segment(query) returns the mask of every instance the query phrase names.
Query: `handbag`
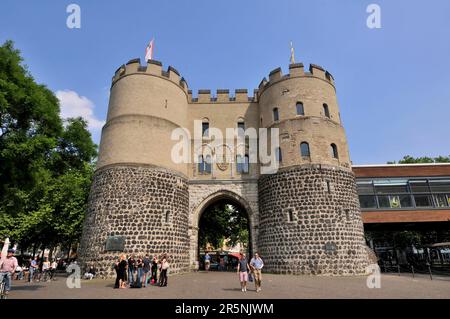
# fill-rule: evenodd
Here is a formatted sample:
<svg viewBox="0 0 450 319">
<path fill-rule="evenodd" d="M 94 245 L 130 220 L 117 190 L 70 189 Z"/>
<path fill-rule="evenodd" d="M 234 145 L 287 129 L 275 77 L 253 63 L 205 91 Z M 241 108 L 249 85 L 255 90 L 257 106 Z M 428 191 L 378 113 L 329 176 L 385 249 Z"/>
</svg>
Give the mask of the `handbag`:
<svg viewBox="0 0 450 319">
<path fill-rule="evenodd" d="M 253 282 L 253 276 L 252 272 L 249 272 L 248 277 L 249 282 Z"/>
</svg>

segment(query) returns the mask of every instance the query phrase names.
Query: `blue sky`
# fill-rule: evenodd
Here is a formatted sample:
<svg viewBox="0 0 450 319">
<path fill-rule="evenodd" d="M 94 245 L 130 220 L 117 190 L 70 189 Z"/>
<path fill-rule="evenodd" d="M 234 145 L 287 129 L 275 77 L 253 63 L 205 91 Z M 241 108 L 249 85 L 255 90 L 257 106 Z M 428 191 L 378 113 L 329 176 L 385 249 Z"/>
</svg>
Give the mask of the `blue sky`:
<svg viewBox="0 0 450 319">
<path fill-rule="evenodd" d="M 31 72 L 37 81 L 46 85 L 66 101 L 65 112 L 69 115 L 79 112 L 90 120 L 94 140 L 98 143 L 100 139 L 100 127 L 106 116 L 109 90 L 111 78 L 117 67 L 135 57 L 144 59 L 145 47 L 151 38 L 155 37 L 155 59 L 162 61 L 165 67 L 172 65 L 185 77 L 191 89 L 246 88 L 252 91 L 271 70 L 280 65 L 286 73 L 289 61 L 289 40 L 294 42 L 297 62 L 320 64 L 335 76 L 342 119 L 347 132 L 352 160 L 356 164 L 384 163 L 389 160 L 397 160 L 408 154 L 415 156 L 450 155 L 450 0 L 416 1 L 344 0 L 286 1 L 210 1 L 108 1 L 104 0 L 40 1 L 2 0 L 0 4 L 0 42 L 11 38 L 20 50 Z M 71 2 L 81 6 L 81 29 L 68 29 L 66 8 Z M 371 2 L 381 6 L 381 29 L 368 29 L 366 8 Z"/>
</svg>

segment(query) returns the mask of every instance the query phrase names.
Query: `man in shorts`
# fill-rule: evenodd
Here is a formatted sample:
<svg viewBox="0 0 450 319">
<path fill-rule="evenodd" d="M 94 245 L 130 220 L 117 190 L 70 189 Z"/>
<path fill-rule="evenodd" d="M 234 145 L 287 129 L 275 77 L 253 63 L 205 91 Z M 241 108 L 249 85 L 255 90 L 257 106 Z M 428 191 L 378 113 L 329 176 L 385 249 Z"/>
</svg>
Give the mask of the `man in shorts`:
<svg viewBox="0 0 450 319">
<path fill-rule="evenodd" d="M 258 253 L 254 253 L 254 258 L 251 259 L 250 264 L 254 277 L 255 282 L 256 292 L 260 292 L 261 290 L 261 284 L 262 276 L 261 271 L 264 265 L 264 264 Z"/>
</svg>

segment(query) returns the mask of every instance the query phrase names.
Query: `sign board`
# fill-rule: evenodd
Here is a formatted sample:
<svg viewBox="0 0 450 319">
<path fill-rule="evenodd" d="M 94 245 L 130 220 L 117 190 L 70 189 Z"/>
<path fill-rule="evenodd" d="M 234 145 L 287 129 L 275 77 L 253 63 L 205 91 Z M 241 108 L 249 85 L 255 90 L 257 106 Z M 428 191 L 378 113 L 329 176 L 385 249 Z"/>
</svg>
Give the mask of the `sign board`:
<svg viewBox="0 0 450 319">
<path fill-rule="evenodd" d="M 107 240 L 106 241 L 106 251 L 124 251 L 125 243 L 125 237 L 123 236 L 108 236 Z"/>
<path fill-rule="evenodd" d="M 336 251 L 337 249 L 337 247 L 335 243 L 331 242 L 327 242 L 324 246 L 324 249 L 326 253 L 332 253 Z"/>
</svg>

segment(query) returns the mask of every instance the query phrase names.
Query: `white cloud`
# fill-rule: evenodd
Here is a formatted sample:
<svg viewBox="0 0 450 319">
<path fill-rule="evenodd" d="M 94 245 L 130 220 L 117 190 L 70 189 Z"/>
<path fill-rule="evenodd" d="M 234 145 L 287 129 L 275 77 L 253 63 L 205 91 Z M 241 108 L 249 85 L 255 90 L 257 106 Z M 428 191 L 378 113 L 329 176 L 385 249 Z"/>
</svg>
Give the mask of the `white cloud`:
<svg viewBox="0 0 450 319">
<path fill-rule="evenodd" d="M 88 128 L 91 130 L 98 130 L 102 128 L 105 122 L 96 118 L 93 111 L 95 107 L 94 103 L 85 96 L 80 96 L 77 92 L 69 90 L 59 90 L 55 93 L 60 102 L 61 111 L 61 117 L 64 119 L 72 117 L 81 117 L 85 119 L 88 123 Z"/>
</svg>

